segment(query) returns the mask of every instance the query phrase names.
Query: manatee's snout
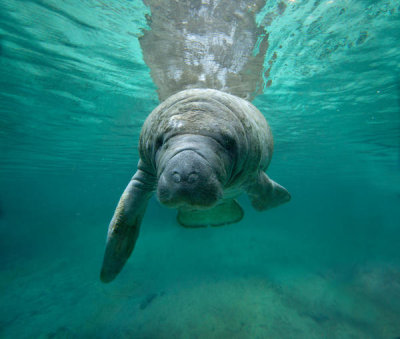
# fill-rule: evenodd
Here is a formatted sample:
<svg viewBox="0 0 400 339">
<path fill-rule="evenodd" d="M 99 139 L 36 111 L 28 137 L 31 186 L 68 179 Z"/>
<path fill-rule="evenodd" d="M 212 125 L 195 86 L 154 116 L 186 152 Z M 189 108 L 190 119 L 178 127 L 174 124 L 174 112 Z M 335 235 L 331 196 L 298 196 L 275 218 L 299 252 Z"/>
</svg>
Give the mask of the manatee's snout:
<svg viewBox="0 0 400 339">
<path fill-rule="evenodd" d="M 222 196 L 222 190 L 221 185 L 218 180 L 212 167 L 208 161 L 194 151 L 190 150 L 186 150 L 177 154 L 169 159 L 164 169 L 159 178 L 157 192 L 160 202 L 170 207 L 177 207 L 185 205 L 200 208 L 205 208 L 213 206 Z"/>
</svg>

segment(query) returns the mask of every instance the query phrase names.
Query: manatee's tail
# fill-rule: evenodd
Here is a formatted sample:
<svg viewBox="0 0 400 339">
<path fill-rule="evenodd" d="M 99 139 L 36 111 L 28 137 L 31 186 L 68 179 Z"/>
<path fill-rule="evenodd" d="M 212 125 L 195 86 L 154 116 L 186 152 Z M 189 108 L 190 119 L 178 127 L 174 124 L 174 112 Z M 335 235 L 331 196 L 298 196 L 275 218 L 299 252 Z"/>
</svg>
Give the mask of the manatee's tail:
<svg viewBox="0 0 400 339">
<path fill-rule="evenodd" d="M 166 0 L 144 0 L 151 10 L 151 15 L 148 19 L 149 30 L 145 32 L 140 41 L 145 61 L 150 68 L 152 77 L 157 87 L 160 100 L 164 100 L 171 95 L 182 90 L 192 88 L 209 88 L 221 90 L 251 101 L 256 95 L 262 93 L 264 86 L 263 64 L 268 46 L 268 37 L 263 26 L 256 25 L 256 15 L 265 4 L 265 0 L 188 0 L 184 1 Z"/>
</svg>

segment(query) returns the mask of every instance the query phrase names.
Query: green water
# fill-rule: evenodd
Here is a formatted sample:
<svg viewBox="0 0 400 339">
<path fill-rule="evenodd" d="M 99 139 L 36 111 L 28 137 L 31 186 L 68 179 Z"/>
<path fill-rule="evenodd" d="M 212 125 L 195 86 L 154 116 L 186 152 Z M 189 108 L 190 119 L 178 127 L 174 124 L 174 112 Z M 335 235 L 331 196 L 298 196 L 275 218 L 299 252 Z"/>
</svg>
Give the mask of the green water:
<svg viewBox="0 0 400 339">
<path fill-rule="evenodd" d="M 400 8 L 398 1 L 306 1 L 268 1 L 257 17 L 258 23 L 266 26 L 269 46 L 264 61 L 266 90 L 252 102 L 263 112 L 271 126 L 275 142 L 274 156 L 267 173 L 291 192 L 292 202 L 263 213 L 255 212 L 245 196 L 239 199 L 245 210 L 245 217 L 240 223 L 218 228 L 184 229 L 175 220 L 176 212 L 160 205 L 155 198 L 150 201 L 135 250 L 121 274 L 110 284 L 102 284 L 99 279 L 107 228 L 119 197 L 135 170 L 138 159 L 137 145 L 140 129 L 146 117 L 158 104 L 157 91 L 143 58 L 138 38 L 148 27 L 145 16 L 151 12 L 141 1 L 41 1 L 0 1 L 0 338 L 395 338 L 400 336 Z"/>
</svg>

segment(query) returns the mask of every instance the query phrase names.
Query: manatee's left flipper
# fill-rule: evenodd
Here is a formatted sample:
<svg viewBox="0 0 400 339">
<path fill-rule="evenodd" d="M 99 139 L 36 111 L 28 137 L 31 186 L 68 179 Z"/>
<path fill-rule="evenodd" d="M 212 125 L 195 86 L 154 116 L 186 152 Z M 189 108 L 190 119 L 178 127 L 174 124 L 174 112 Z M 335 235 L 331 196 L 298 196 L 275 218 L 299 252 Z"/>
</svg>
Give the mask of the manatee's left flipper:
<svg viewBox="0 0 400 339">
<path fill-rule="evenodd" d="M 140 161 L 138 169 L 123 193 L 121 197 L 113 217 L 109 225 L 106 248 L 100 277 L 103 282 L 109 282 L 113 280 L 122 269 L 126 261 L 129 257 L 134 248 L 139 232 L 140 225 L 148 203 L 149 199 L 153 193 L 155 182 L 154 176 L 140 169 Z"/>
<path fill-rule="evenodd" d="M 260 211 L 275 207 L 284 203 L 288 202 L 291 198 L 290 194 L 286 189 L 269 178 L 264 172 L 260 171 L 257 176 L 256 180 L 247 187 L 247 193 L 251 201 L 252 205 L 255 209 Z"/>
</svg>

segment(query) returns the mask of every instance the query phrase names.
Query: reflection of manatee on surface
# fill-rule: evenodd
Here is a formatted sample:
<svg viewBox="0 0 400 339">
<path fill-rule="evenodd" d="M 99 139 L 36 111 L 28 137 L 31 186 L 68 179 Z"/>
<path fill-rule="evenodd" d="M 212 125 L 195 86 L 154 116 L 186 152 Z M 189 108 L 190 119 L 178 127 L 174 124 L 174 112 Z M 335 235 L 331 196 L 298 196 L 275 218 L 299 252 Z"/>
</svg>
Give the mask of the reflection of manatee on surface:
<svg viewBox="0 0 400 339">
<path fill-rule="evenodd" d="M 140 39 L 144 60 L 150 68 L 152 77 L 158 89 L 159 97 L 161 101 L 182 90 L 192 88 L 209 88 L 221 90 L 250 101 L 264 90 L 264 64 L 265 54 L 268 47 L 268 36 L 265 31 L 264 27 L 256 24 L 255 16 L 265 4 L 265 0 L 227 0 L 203 1 L 196 0 L 186 1 L 156 0 L 145 0 L 151 11 L 150 30 L 145 32 Z"/>
<path fill-rule="evenodd" d="M 216 1 L 208 3 L 197 1 L 180 2 L 158 1 L 146 1 L 152 12 L 150 28 L 140 40 L 145 61 L 149 66 L 162 103 L 154 109 L 144 123 L 139 140 L 139 150 L 140 158 L 137 171 L 122 195 L 110 224 L 101 277 L 104 282 L 112 281 L 120 271 L 133 250 L 149 198 L 156 192 L 160 202 L 166 206 L 178 209 L 178 222 L 185 227 L 217 226 L 240 221 L 244 212 L 235 199 L 244 192 L 248 195 L 254 208 L 261 211 L 277 206 L 290 200 L 287 190 L 270 179 L 265 172 L 271 160 L 273 149 L 272 135 L 264 117 L 255 106 L 248 101 L 262 90 L 262 79 L 263 63 L 267 46 L 267 39 L 263 28 L 256 25 L 255 16 L 264 3 L 260 1 Z"/>
</svg>

